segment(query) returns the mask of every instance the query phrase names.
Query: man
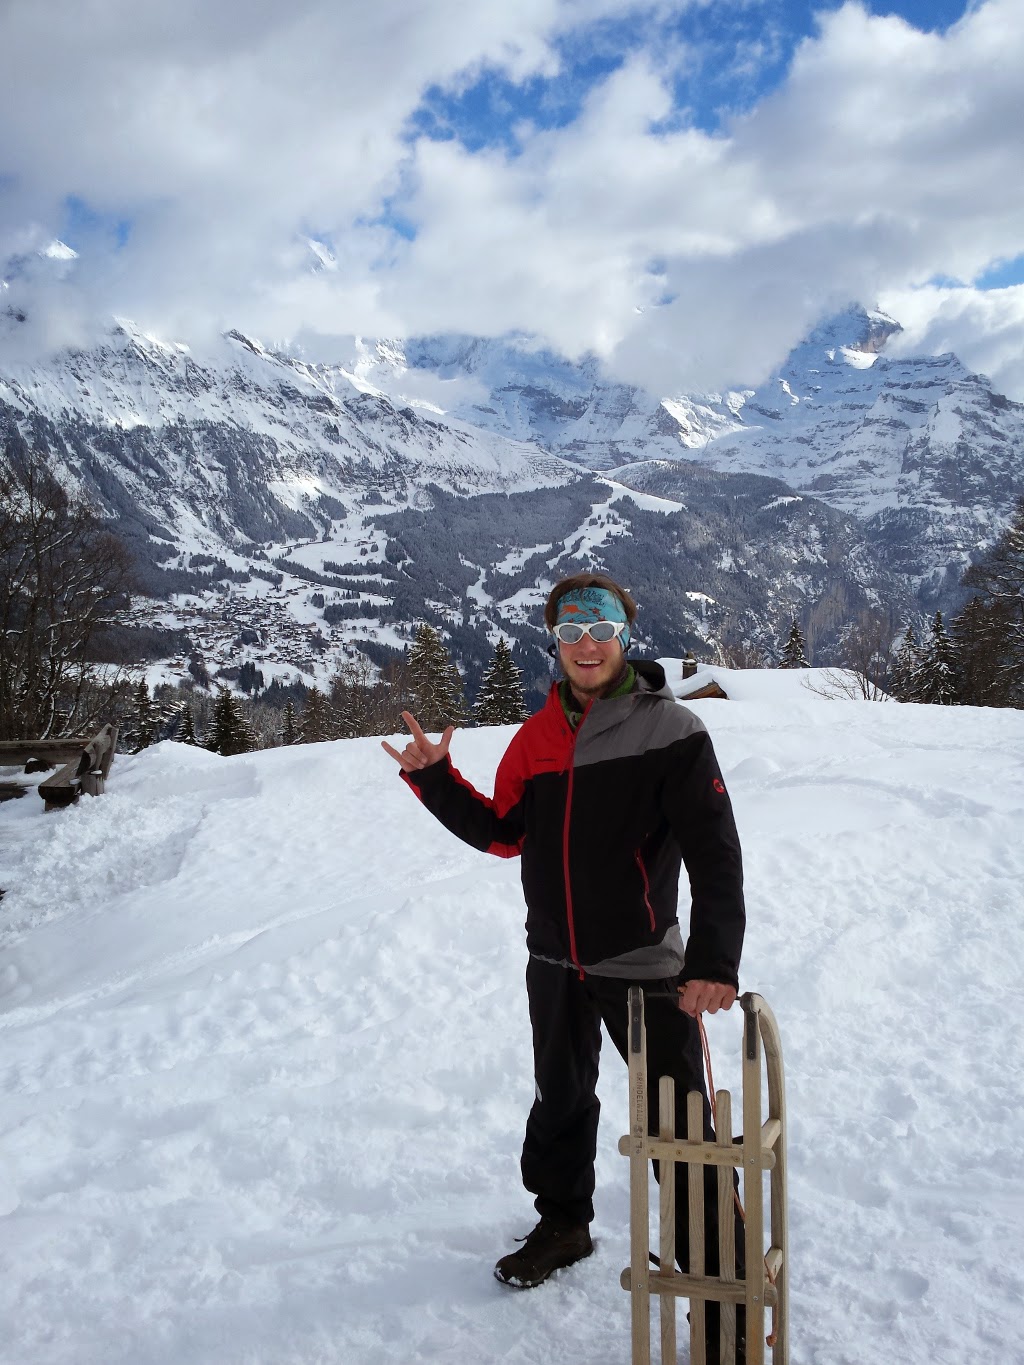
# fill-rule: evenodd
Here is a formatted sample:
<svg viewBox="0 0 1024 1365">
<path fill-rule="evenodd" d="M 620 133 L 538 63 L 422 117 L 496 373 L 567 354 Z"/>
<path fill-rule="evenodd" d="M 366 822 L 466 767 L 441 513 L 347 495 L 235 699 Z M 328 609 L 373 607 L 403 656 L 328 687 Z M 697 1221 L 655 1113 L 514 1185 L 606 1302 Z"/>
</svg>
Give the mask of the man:
<svg viewBox="0 0 1024 1365">
<path fill-rule="evenodd" d="M 684 1133 L 687 1091 L 705 1093 L 705 1136 L 713 1137 L 696 1016 L 730 1008 L 736 998 L 744 921 L 740 848 L 728 797 L 706 728 L 696 716 L 676 703 L 659 665 L 625 657 L 637 608 L 627 592 L 605 575 L 580 574 L 556 584 L 545 606 L 545 623 L 554 636 L 564 680 L 552 686 L 545 707 L 520 727 L 499 765 L 492 801 L 478 793 L 455 771 L 448 756 L 452 726 L 433 744 L 407 712 L 412 739 L 401 752 L 384 745 L 421 801 L 448 829 L 476 848 L 504 857 L 519 856 L 527 908 L 527 985 L 534 1046 L 536 1097 L 528 1119 L 520 1169 L 541 1218 L 520 1249 L 499 1259 L 494 1275 L 505 1284 L 528 1289 L 590 1253 L 599 1104 L 596 1093 L 602 1021 L 619 1054 L 626 1057 L 628 989 L 635 982 L 669 1003 L 651 1002 L 647 1016 L 649 1093 L 656 1098 L 661 1074 L 676 1078 L 677 1132 Z M 705 1194 L 707 1273 L 717 1273 L 717 1198 L 714 1174 L 708 1169 Z M 681 1267 L 689 1263 L 685 1168 L 680 1167 L 676 1250 Z M 676 917 L 681 862 L 687 867 L 692 903 L 686 946 Z M 718 1360 L 717 1305 L 708 1305 L 708 1361 Z"/>
</svg>

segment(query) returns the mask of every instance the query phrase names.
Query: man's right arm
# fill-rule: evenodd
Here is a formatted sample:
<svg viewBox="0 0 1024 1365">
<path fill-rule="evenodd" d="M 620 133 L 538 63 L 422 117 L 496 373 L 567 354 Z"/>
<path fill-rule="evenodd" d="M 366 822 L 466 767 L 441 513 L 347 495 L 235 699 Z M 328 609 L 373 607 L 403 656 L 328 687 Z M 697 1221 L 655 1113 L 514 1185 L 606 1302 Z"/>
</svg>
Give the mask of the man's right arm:
<svg viewBox="0 0 1024 1365">
<path fill-rule="evenodd" d="M 419 770 L 401 773 L 402 778 L 415 792 L 423 804 L 448 830 L 473 847 L 506 858 L 519 856 L 524 836 L 522 784 L 514 777 L 514 763 L 509 764 L 510 750 L 499 767 L 493 800 L 479 793 L 453 766 L 447 754 L 435 763 Z"/>
<path fill-rule="evenodd" d="M 410 712 L 402 715 L 413 737 L 401 752 L 384 741 L 381 746 L 402 766 L 401 776 L 435 817 L 453 833 L 475 848 L 504 857 L 518 856 L 525 832 L 523 818 L 523 778 L 518 758 L 518 735 L 514 738 L 498 768 L 494 798 L 490 799 L 475 790 L 451 764 L 448 754 L 453 728 L 449 727 L 438 742 L 431 742 Z"/>
</svg>

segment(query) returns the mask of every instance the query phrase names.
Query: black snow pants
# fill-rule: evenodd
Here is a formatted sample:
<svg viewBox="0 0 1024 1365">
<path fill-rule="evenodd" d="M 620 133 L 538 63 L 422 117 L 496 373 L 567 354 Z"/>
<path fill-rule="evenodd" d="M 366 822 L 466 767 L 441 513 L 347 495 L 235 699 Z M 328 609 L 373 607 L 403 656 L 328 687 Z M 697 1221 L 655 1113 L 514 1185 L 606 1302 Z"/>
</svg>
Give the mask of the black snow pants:
<svg viewBox="0 0 1024 1365">
<path fill-rule="evenodd" d="M 600 1105 L 596 1094 L 602 1023 L 620 1056 L 627 1057 L 629 987 L 639 985 L 648 993 L 675 993 L 677 980 L 640 981 L 588 976 L 581 980 L 576 970 L 531 958 L 527 968 L 527 986 L 534 1047 L 536 1096 L 527 1123 L 521 1162 L 524 1183 L 541 1215 L 582 1225 L 593 1220 L 594 1166 Z M 645 1011 L 650 1124 L 653 1132 L 657 1122 L 658 1079 L 665 1074 L 675 1080 L 676 1133 L 686 1134 L 686 1093 L 697 1089 L 704 1097 L 704 1137 L 715 1140 L 705 1081 L 697 1021 L 672 1005 L 652 1003 Z M 705 1167 L 705 1274 L 718 1274 L 717 1176 L 714 1168 Z M 682 1270 L 689 1270 L 687 1166 L 677 1165 L 676 1257 Z M 742 1277 L 743 1227 L 736 1212 L 737 1274 Z"/>
</svg>

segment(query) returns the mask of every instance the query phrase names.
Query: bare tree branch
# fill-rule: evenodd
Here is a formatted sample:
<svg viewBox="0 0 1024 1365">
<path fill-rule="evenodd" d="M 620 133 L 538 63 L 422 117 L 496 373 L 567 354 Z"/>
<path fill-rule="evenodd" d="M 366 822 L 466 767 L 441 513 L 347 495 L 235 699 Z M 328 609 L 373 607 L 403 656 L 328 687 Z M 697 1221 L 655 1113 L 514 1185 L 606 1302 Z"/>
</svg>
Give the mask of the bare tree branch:
<svg viewBox="0 0 1024 1365">
<path fill-rule="evenodd" d="M 86 505 L 71 498 L 53 478 L 30 463 L 13 463 L 0 474 L 0 738 L 37 738 L 72 733 L 97 720 L 101 704 L 96 668 L 89 660 L 89 648 L 98 631 L 112 621 L 123 607 L 129 574 L 128 553 Z"/>
</svg>

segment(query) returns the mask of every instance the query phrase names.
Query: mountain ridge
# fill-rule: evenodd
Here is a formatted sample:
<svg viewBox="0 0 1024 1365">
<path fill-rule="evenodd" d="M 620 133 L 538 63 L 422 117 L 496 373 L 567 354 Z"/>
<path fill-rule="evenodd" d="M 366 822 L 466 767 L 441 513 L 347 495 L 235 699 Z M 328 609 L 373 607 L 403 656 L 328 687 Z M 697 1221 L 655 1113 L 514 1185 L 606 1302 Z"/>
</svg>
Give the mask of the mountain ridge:
<svg viewBox="0 0 1024 1365">
<path fill-rule="evenodd" d="M 646 643 L 663 655 L 728 639 L 770 646 L 795 614 L 827 655 L 847 617 L 869 608 L 900 617 L 954 603 L 961 569 L 1001 528 L 1024 481 L 1024 406 L 1002 397 L 953 357 L 888 357 L 885 345 L 901 331 L 897 320 L 854 306 L 822 322 L 763 386 L 742 393 L 658 396 L 605 377 L 593 356 L 571 362 L 528 338 L 335 339 L 332 363 L 268 346 L 235 330 L 201 353 L 151 337 L 121 319 L 101 344 L 41 362 L 0 364 L 0 459 L 41 459 L 125 532 L 141 567 L 137 619 L 174 625 L 240 614 L 243 600 L 265 609 L 246 658 L 313 679 L 361 650 L 377 661 L 402 648 L 422 611 L 431 612 L 472 674 L 500 632 L 526 643 L 538 623 L 535 601 L 554 576 L 581 568 L 603 568 L 645 588 L 651 626 Z M 240 630 L 202 630 L 212 662 L 238 661 Z M 490 552 L 468 504 L 486 499 Z M 401 549 L 401 534 L 414 537 L 421 563 Z M 349 564 L 350 588 L 325 564 Z"/>
</svg>

